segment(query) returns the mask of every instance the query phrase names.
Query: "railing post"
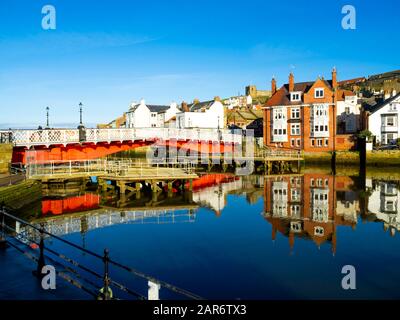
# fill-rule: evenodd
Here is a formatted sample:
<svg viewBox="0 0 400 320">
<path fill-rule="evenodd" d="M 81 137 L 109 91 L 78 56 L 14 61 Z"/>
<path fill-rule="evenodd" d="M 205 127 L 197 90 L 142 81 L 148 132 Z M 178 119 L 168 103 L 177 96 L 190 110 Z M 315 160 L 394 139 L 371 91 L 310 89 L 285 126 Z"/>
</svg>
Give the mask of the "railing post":
<svg viewBox="0 0 400 320">
<path fill-rule="evenodd" d="M 5 220 L 4 209 L 3 204 L 0 209 L 1 219 L 1 226 L 0 243 L 0 249 L 5 249 L 7 248 L 7 244 L 5 230 Z"/>
<path fill-rule="evenodd" d="M 110 282 L 109 273 L 109 251 L 108 249 L 104 249 L 104 253 L 103 260 L 104 265 L 103 288 L 101 288 L 98 296 L 98 300 L 110 300 L 113 298 L 113 294 L 111 289 L 109 286 Z"/>
<path fill-rule="evenodd" d="M 39 251 L 40 249 L 39 255 L 37 268 L 36 273 L 34 271 L 35 276 L 40 279 L 42 279 L 42 270 L 45 265 L 44 252 L 44 238 L 43 225 L 42 225 L 39 232 L 40 232 L 40 236 Z"/>
<path fill-rule="evenodd" d="M 153 282 L 149 280 L 148 283 L 148 300 L 159 300 L 159 296 L 160 284 Z"/>
</svg>

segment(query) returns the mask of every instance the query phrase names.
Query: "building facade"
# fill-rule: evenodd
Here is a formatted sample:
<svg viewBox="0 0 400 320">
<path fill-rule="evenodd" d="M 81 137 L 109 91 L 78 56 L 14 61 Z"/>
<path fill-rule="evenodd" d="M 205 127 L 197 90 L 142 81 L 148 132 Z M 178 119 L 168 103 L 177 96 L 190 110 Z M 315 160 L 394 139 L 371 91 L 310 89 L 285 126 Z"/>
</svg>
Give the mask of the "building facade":
<svg viewBox="0 0 400 320">
<path fill-rule="evenodd" d="M 348 150 L 355 147 L 351 133 L 346 130 L 355 132 L 359 126 L 359 109 L 357 112 L 357 97 L 349 91 L 340 90 L 338 86 L 335 68 L 332 72 L 332 80 L 327 80 L 319 77 L 316 81 L 295 83 L 293 74 L 289 74 L 289 82 L 277 90 L 276 80 L 272 79 L 271 85 L 273 94 L 264 107 L 264 145 L 268 147 L 293 149 L 294 148 L 310 152 L 315 152 L 339 150 Z M 338 134 L 337 129 L 338 121 L 345 121 L 353 115 L 352 125 L 344 126 L 342 135 Z"/>
<path fill-rule="evenodd" d="M 400 92 L 399 94 L 395 94 L 390 98 L 383 101 L 371 107 L 366 109 L 367 125 L 368 130 L 370 131 L 375 138 L 375 142 L 378 144 L 384 145 L 396 143 L 396 141 L 400 136 Z"/>
<path fill-rule="evenodd" d="M 169 105 L 147 105 L 143 99 L 138 103 L 132 103 L 129 110 L 126 114 L 126 128 L 143 128 L 156 127 L 161 128 L 166 126 L 166 123 L 170 121 L 180 111 L 178 108 L 176 103 L 174 102 Z"/>
<path fill-rule="evenodd" d="M 176 127 L 181 129 L 186 128 L 211 128 L 215 129 L 220 128 L 224 128 L 226 123 L 225 108 L 217 96 L 214 100 L 202 102 L 195 100 L 192 104 L 186 105 L 186 103 L 182 103 L 182 111 L 176 114 Z"/>
</svg>

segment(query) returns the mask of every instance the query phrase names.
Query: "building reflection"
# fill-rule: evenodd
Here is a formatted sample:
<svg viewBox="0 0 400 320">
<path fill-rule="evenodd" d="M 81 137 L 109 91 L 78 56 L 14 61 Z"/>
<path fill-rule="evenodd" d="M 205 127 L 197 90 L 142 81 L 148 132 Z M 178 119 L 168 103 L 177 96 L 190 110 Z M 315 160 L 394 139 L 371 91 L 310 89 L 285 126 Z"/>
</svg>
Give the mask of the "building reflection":
<svg viewBox="0 0 400 320">
<path fill-rule="evenodd" d="M 228 201 L 227 197 L 229 194 L 236 195 L 244 195 L 250 204 L 254 203 L 263 196 L 263 186 L 264 176 L 259 176 L 255 175 L 249 176 L 236 176 L 232 174 L 209 174 L 201 177 L 201 178 L 194 182 L 193 201 L 203 207 L 205 207 L 211 210 L 219 217 L 226 206 Z"/>
<path fill-rule="evenodd" d="M 368 203 L 366 213 L 366 219 L 370 221 L 383 222 L 384 232 L 388 231 L 392 237 L 396 234 L 396 231 L 400 231 L 400 208 L 399 204 L 400 196 L 400 181 L 383 181 L 367 179 L 366 183 L 369 194 Z"/>
<path fill-rule="evenodd" d="M 360 209 L 356 194 L 351 187 L 355 184 L 351 177 L 333 176 L 322 174 L 303 174 L 305 175 L 285 176 L 266 178 L 264 186 L 264 217 L 272 225 L 272 239 L 275 240 L 278 232 L 287 237 L 292 251 L 296 238 L 311 239 L 318 247 L 326 242 L 330 243 L 333 255 L 336 251 L 337 239 L 337 226 L 350 226 L 355 227 Z"/>
</svg>

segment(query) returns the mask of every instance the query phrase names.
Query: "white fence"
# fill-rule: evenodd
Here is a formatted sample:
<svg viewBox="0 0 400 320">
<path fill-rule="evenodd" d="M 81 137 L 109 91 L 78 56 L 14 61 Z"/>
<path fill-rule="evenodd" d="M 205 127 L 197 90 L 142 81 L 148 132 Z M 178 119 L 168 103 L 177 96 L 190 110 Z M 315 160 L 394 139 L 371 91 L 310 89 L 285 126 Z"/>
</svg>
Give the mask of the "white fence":
<svg viewBox="0 0 400 320">
<path fill-rule="evenodd" d="M 230 130 L 206 129 L 185 129 L 163 128 L 142 128 L 120 129 L 92 129 L 88 128 L 80 132 L 78 129 L 55 129 L 33 130 L 19 130 L 1 131 L 3 137 L 12 142 L 15 146 L 28 147 L 41 145 L 42 146 L 75 144 L 85 142 L 97 143 L 102 142 L 117 142 L 144 140 L 170 140 L 174 139 L 182 141 L 183 140 L 206 141 L 228 143 L 242 143 L 242 137 L 241 130 L 233 132 Z"/>
</svg>

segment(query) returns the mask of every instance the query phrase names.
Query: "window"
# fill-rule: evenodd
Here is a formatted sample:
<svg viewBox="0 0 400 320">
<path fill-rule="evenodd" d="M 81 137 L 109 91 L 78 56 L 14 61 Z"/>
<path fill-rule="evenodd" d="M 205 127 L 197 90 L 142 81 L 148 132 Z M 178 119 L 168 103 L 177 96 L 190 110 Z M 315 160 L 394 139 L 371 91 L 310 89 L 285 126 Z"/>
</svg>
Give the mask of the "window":
<svg viewBox="0 0 400 320">
<path fill-rule="evenodd" d="M 291 118 L 294 119 L 300 119 L 300 108 L 292 108 L 291 111 Z"/>
<path fill-rule="evenodd" d="M 387 126 L 394 126 L 394 117 L 387 117 L 386 120 L 387 120 L 386 123 Z"/>
<path fill-rule="evenodd" d="M 277 135 L 278 134 L 278 130 L 276 129 L 274 129 L 274 135 Z"/>
<path fill-rule="evenodd" d="M 274 120 L 282 120 L 286 119 L 286 118 L 285 114 L 286 110 L 282 108 L 276 108 L 278 109 L 274 109 L 273 112 L 274 116 Z"/>
<path fill-rule="evenodd" d="M 313 139 L 311 139 L 311 142 L 312 146 L 315 146 L 315 140 Z"/>
<path fill-rule="evenodd" d="M 298 92 L 295 92 L 291 93 L 291 101 L 300 101 L 300 93 Z"/>
<path fill-rule="evenodd" d="M 300 201 L 301 199 L 301 194 L 299 189 L 292 189 L 291 192 L 291 201 Z"/>
<path fill-rule="evenodd" d="M 329 140 L 327 139 L 325 139 L 325 146 L 328 147 L 329 145 Z"/>
<path fill-rule="evenodd" d="M 291 208 L 291 216 L 293 217 L 300 218 L 300 206 L 298 205 L 292 205 Z"/>
<path fill-rule="evenodd" d="M 295 141 L 297 142 L 297 146 L 300 147 L 301 145 L 301 141 L 302 140 L 298 139 Z"/>
<path fill-rule="evenodd" d="M 300 124 L 291 124 L 291 135 L 300 135 Z"/>
<path fill-rule="evenodd" d="M 317 236 L 323 236 L 324 234 L 324 228 L 319 226 L 315 226 L 317 227 L 314 227 L 314 234 Z"/>
<path fill-rule="evenodd" d="M 318 88 L 316 89 L 315 90 L 315 98 L 323 98 L 324 96 L 324 89 L 322 88 Z"/>
<path fill-rule="evenodd" d="M 317 145 L 318 147 L 322 147 L 322 139 L 317 139 Z"/>
<path fill-rule="evenodd" d="M 291 139 L 291 146 L 294 147 L 295 145 L 295 139 Z"/>
<path fill-rule="evenodd" d="M 151 116 L 152 117 L 156 117 L 156 113 L 152 113 Z"/>
<path fill-rule="evenodd" d="M 291 221 L 290 226 L 291 231 L 296 232 L 301 232 L 302 228 L 301 223 L 299 222 L 292 222 Z"/>
</svg>

